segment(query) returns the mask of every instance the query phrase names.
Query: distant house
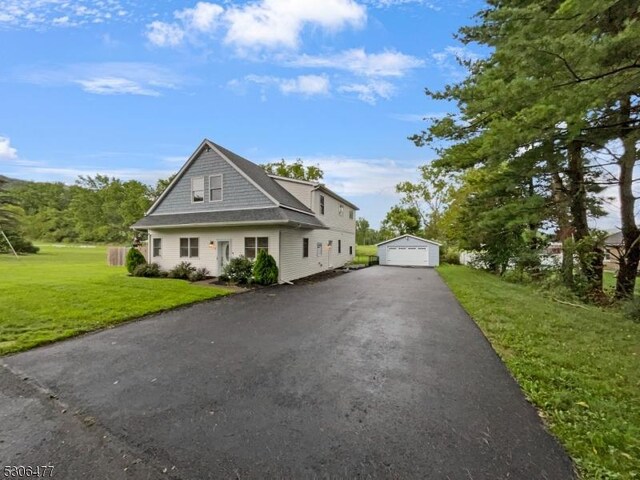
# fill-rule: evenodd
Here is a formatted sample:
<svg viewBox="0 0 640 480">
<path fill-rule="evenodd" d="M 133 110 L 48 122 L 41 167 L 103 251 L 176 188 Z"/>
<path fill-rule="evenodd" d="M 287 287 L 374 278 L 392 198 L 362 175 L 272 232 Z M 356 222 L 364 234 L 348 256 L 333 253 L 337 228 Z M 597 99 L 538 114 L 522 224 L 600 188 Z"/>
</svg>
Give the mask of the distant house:
<svg viewBox="0 0 640 480">
<path fill-rule="evenodd" d="M 197 267 L 206 267 L 213 276 L 219 276 L 231 258 L 241 256 L 254 259 L 259 251 L 265 250 L 276 259 L 279 269 L 280 281 L 289 281 L 341 266 L 352 260 L 355 254 L 355 226 L 357 206 L 333 192 L 321 183 L 296 180 L 269 175 L 259 166 L 219 145 L 205 139 L 183 166 L 165 191 L 150 208 L 146 215 L 131 227 L 137 230 L 149 232 L 148 259 L 167 270 L 185 260 Z"/>
<path fill-rule="evenodd" d="M 611 232 L 604 238 L 605 250 L 604 267 L 612 269 L 617 269 L 619 265 L 619 259 L 623 250 L 623 240 L 621 230 L 616 232 Z"/>
</svg>

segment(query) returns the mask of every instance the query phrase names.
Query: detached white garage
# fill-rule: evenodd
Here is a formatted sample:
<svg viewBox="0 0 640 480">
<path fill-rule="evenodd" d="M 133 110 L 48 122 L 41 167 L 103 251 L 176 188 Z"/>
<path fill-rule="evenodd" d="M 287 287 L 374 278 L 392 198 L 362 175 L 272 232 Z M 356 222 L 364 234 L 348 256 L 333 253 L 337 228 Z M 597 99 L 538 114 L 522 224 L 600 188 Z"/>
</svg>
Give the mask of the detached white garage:
<svg viewBox="0 0 640 480">
<path fill-rule="evenodd" d="M 439 265 L 439 252 L 440 244 L 436 242 L 411 235 L 407 234 L 377 244 L 377 248 L 380 265 L 399 266 L 428 267 L 434 267 Z"/>
</svg>

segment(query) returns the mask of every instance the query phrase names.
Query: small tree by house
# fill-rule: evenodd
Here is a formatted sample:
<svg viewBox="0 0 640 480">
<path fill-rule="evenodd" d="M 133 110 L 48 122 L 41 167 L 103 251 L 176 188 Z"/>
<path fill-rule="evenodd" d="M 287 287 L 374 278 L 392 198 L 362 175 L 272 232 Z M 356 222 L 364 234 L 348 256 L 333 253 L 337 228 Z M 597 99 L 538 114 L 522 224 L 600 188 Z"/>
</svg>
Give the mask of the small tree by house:
<svg viewBox="0 0 640 480">
<path fill-rule="evenodd" d="M 256 282 L 262 285 L 270 285 L 276 283 L 278 280 L 278 268 L 275 259 L 264 250 L 258 251 L 258 254 L 253 269 L 253 275 Z"/>
<path fill-rule="evenodd" d="M 133 274 L 137 267 L 140 265 L 146 264 L 146 260 L 143 254 L 136 248 L 132 247 L 127 254 L 125 263 L 127 270 L 130 274 Z"/>
</svg>

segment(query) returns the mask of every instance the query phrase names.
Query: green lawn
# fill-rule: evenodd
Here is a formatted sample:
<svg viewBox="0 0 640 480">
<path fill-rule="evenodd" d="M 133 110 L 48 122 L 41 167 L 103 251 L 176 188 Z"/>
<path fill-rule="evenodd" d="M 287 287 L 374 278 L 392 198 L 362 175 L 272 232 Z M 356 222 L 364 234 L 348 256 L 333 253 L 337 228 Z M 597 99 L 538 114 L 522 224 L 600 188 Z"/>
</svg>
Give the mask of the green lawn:
<svg viewBox="0 0 640 480">
<path fill-rule="evenodd" d="M 356 245 L 356 255 L 354 258 L 354 263 L 363 264 L 368 264 L 369 256 L 377 256 L 377 247 L 374 245 Z"/>
<path fill-rule="evenodd" d="M 531 287 L 508 283 L 490 274 L 465 267 L 448 265 L 439 267 L 438 271 L 466 309 L 483 330 L 532 403 L 538 407 L 553 433 L 558 437 L 575 461 L 585 479 L 640 479 L 640 325 L 625 319 L 618 313 L 593 307 L 581 308 L 560 304 Z"/>
<path fill-rule="evenodd" d="M 124 267 L 108 267 L 106 263 L 106 247 L 81 248 L 77 246 L 69 247 L 43 246 L 39 254 L 17 258 L 0 254 L 0 354 L 15 352 L 138 317 L 150 313 L 226 294 L 224 289 L 193 285 L 181 280 L 137 278 L 129 277 Z"/>
</svg>

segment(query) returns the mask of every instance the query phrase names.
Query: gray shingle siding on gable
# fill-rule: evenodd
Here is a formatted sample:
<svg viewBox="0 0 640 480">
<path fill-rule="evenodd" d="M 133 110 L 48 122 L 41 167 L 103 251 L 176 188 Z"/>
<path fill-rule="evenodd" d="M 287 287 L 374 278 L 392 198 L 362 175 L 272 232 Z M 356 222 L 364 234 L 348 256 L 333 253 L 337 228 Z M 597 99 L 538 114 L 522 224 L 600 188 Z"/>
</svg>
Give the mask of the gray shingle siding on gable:
<svg viewBox="0 0 640 480">
<path fill-rule="evenodd" d="M 247 175 L 258 185 L 273 198 L 282 204 L 305 212 L 312 213 L 312 211 L 287 190 L 275 181 L 266 173 L 262 167 L 215 143 L 211 142 L 213 146 L 221 151 L 224 155 Z"/>
<path fill-rule="evenodd" d="M 174 186 L 151 214 L 156 215 L 183 212 L 192 212 L 213 211 L 246 208 L 274 206 L 273 202 L 252 184 L 225 160 L 212 150 L 208 152 L 204 151 L 193 162 Z M 223 201 L 215 202 L 209 202 L 209 175 L 223 174 Z M 201 203 L 191 203 L 191 179 L 195 177 L 204 177 L 205 201 Z"/>
</svg>

